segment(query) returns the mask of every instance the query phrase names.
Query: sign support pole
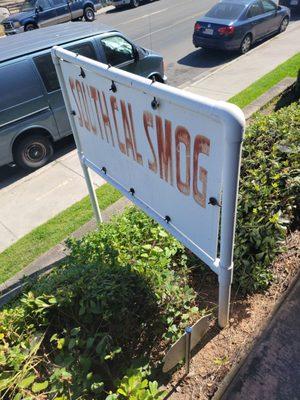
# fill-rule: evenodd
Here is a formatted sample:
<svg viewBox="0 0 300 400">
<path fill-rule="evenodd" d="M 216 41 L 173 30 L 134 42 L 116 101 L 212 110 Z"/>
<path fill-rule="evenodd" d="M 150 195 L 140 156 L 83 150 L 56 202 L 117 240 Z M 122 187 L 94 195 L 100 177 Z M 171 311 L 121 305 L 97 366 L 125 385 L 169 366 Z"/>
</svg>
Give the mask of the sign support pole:
<svg viewBox="0 0 300 400">
<path fill-rule="evenodd" d="M 185 330 L 185 341 L 186 339 L 185 348 L 185 356 L 186 370 L 186 374 L 187 376 L 190 372 L 191 353 L 191 339 L 192 329 L 191 327 L 187 327 Z"/>
<path fill-rule="evenodd" d="M 221 229 L 221 237 L 220 258 L 218 278 L 219 282 L 219 298 L 218 321 L 219 326 L 223 328 L 228 324 L 229 318 L 230 301 L 231 287 L 233 275 L 233 254 L 236 216 L 238 189 L 241 152 L 242 137 L 238 129 L 236 133 L 234 129 L 225 136 L 224 148 L 225 152 L 223 179 L 224 184 L 222 200 Z"/>
<path fill-rule="evenodd" d="M 85 179 L 87 186 L 91 203 L 93 208 L 94 214 L 97 224 L 102 223 L 102 218 L 98 203 L 96 193 L 92 181 L 89 169 L 82 160 L 83 153 L 81 149 L 81 145 L 78 134 L 76 125 L 74 121 L 74 116 L 76 115 L 72 109 L 68 96 L 66 96 L 67 90 L 60 64 L 57 57 L 52 55 L 52 60 L 55 66 L 56 70 L 62 90 L 62 92 L 68 115 L 76 145 L 79 158 Z"/>
</svg>

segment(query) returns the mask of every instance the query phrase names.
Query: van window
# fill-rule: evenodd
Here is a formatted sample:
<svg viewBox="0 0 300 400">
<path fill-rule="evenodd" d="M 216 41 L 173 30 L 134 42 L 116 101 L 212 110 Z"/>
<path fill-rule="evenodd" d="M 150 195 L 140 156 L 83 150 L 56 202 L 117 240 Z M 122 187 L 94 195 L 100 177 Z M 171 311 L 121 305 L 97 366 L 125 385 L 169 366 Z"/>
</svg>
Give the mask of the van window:
<svg viewBox="0 0 300 400">
<path fill-rule="evenodd" d="M 66 0 L 52 0 L 52 1 L 54 5 L 55 6 L 66 5 Z"/>
<path fill-rule="evenodd" d="M 47 0 L 38 0 L 35 5 L 37 7 L 35 8 L 40 8 L 41 11 L 47 10 L 52 8 L 52 7 L 49 1 Z"/>
<path fill-rule="evenodd" d="M 134 60 L 134 50 L 132 45 L 126 40 L 120 36 L 111 36 L 100 40 L 102 44 L 106 57 L 107 63 L 113 66 L 121 64 L 130 61 Z"/>
<path fill-rule="evenodd" d="M 43 95 L 41 86 L 37 76 L 34 72 L 31 63 L 27 60 L 17 62 L 0 68 L 0 110 L 2 111 L 16 105 L 21 104 Z"/>
<path fill-rule="evenodd" d="M 46 88 L 47 92 L 51 92 L 60 89 L 59 84 L 54 65 L 53 64 L 50 53 L 40 56 L 35 57 L 34 60 L 35 64 L 42 79 Z M 81 44 L 77 44 L 66 48 L 69 50 L 97 61 L 97 58 L 93 47 L 91 43 L 85 43 Z"/>
</svg>

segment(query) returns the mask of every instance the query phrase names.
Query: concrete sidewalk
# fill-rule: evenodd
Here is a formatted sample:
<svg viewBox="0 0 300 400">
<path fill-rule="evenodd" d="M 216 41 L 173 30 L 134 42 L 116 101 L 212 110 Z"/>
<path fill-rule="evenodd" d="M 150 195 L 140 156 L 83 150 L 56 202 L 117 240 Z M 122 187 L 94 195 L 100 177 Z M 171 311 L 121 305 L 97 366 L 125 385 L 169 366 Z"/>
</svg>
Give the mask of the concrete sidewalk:
<svg viewBox="0 0 300 400">
<path fill-rule="evenodd" d="M 2 189 L 0 193 L 0 252 L 36 227 L 45 222 L 58 213 L 81 199 L 88 194 L 75 150 L 35 172 Z M 220 68 L 211 74 L 197 81 L 185 85 L 184 89 L 205 96 L 219 100 L 226 100 L 239 92 L 289 58 L 300 51 L 300 20 L 291 24 L 286 32 L 273 38 L 258 46 L 246 55 L 240 57 Z M 93 180 L 96 187 L 103 185 L 103 180 L 94 174 Z"/>
<path fill-rule="evenodd" d="M 276 36 L 260 45 L 256 47 L 248 53 L 232 61 L 203 78 L 199 80 L 184 86 L 184 89 L 196 94 L 206 96 L 218 100 L 227 100 L 248 87 L 254 82 L 300 51 L 300 21 L 296 21 L 291 23 L 286 32 Z"/>
<path fill-rule="evenodd" d="M 15 242 L 24 235 L 81 199 L 88 194 L 86 185 L 78 158 L 77 151 L 74 150 L 69 153 L 38 170 L 18 180 L 14 183 L 1 189 L 0 194 L 0 252 Z M 92 172 L 92 176 L 93 182 L 96 188 L 106 182 L 100 177 Z"/>
<path fill-rule="evenodd" d="M 300 280 L 298 275 L 298 279 L 288 295 L 284 300 L 260 339 L 253 348 L 243 365 L 225 391 L 221 399 L 226 400 L 300 400 L 300 342 L 299 338 L 300 326 Z"/>
</svg>

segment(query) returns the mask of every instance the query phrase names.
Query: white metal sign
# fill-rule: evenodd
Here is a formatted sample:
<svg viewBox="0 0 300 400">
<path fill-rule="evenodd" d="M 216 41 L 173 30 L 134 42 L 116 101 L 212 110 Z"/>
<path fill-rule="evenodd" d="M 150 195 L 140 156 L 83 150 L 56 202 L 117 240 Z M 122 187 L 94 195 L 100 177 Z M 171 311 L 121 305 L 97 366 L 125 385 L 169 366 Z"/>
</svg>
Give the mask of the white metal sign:
<svg viewBox="0 0 300 400">
<path fill-rule="evenodd" d="M 232 263 L 232 255 L 241 143 L 244 127 L 244 116 L 238 108 L 223 102 L 217 102 L 176 89 L 82 57 L 56 46 L 52 52 L 74 135 L 96 215 L 100 215 L 88 173 L 88 166 L 120 190 L 135 203 L 160 223 L 221 277 L 220 284 L 226 282 L 225 296 L 229 301 Z M 224 310 L 222 323 L 219 313 L 219 325 L 226 325 L 229 311 Z M 222 207 L 221 238 L 219 219 Z"/>
</svg>

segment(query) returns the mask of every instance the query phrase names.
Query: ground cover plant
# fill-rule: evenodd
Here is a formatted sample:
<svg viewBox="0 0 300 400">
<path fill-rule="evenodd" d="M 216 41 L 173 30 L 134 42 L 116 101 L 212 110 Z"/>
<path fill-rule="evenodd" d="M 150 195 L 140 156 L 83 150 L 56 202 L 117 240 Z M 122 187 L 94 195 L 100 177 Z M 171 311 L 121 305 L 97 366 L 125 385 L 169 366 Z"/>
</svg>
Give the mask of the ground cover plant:
<svg viewBox="0 0 300 400">
<path fill-rule="evenodd" d="M 1 342 L 0 359 L 0 392 L 5 399 L 34 399 L 43 393 L 45 398 L 68 399 L 116 399 L 159 399 L 163 396 L 155 381 L 148 381 L 149 371 L 146 364 L 150 361 L 155 366 L 161 358 L 161 352 L 180 335 L 183 328 L 199 316 L 198 309 L 194 304 L 196 294 L 188 284 L 189 271 L 186 265 L 187 256 L 183 247 L 160 227 L 136 209 L 130 209 L 112 223 L 103 225 L 99 231 L 91 234 L 79 241 L 73 240 L 68 241 L 71 252 L 68 262 L 40 280 L 15 304 L 0 313 L 0 338 Z"/>
<path fill-rule="evenodd" d="M 162 399 L 164 395 L 155 380 L 155 370 L 159 365 L 165 351 L 183 332 L 184 327 L 199 318 L 201 305 L 196 298 L 192 280 L 195 258 L 179 243 L 140 211 L 132 207 L 121 216 L 80 240 L 70 239 L 68 243 L 71 253 L 67 263 L 32 284 L 22 296 L 0 313 L 0 392 L 3 399 L 75 399 L 140 400 Z M 241 292 L 246 293 L 265 289 L 273 279 L 271 264 L 278 253 L 283 250 L 282 244 L 288 230 L 299 227 L 299 188 L 300 106 L 296 103 L 268 116 L 257 116 L 247 130 L 243 152 L 236 235 L 234 284 Z"/>
</svg>

